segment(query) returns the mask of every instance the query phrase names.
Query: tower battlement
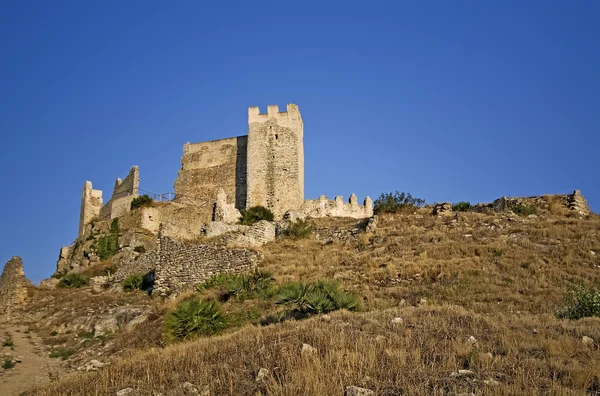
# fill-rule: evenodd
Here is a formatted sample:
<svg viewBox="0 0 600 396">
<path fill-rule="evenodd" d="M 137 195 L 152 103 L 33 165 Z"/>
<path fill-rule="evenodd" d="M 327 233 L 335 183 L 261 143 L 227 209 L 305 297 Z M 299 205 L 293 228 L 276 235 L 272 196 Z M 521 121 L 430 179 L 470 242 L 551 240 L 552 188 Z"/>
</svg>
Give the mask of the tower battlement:
<svg viewBox="0 0 600 396">
<path fill-rule="evenodd" d="M 248 122 L 249 124 L 257 122 L 265 122 L 269 120 L 274 118 L 280 120 L 299 121 L 302 125 L 302 119 L 299 110 L 298 106 L 295 104 L 287 104 L 286 112 L 279 112 L 279 105 L 267 105 L 267 113 L 260 113 L 260 109 L 258 106 L 248 107 Z"/>
</svg>

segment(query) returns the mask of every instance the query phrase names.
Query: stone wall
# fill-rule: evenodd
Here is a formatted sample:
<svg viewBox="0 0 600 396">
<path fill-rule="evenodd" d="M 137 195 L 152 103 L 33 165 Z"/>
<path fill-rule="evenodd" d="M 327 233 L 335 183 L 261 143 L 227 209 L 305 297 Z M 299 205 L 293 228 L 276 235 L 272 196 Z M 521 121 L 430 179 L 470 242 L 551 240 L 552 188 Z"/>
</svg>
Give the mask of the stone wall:
<svg viewBox="0 0 600 396">
<path fill-rule="evenodd" d="M 279 112 L 278 106 L 274 105 L 268 106 L 268 114 L 260 114 L 259 107 L 250 107 L 248 112 L 247 197 L 246 201 L 247 207 L 260 205 L 269 208 L 275 215 L 276 219 L 280 219 L 287 210 L 299 209 L 304 201 L 304 162 L 303 139 L 303 122 L 297 105 L 287 104 L 287 112 Z"/>
<path fill-rule="evenodd" d="M 23 303 L 27 297 L 27 291 L 26 287 L 29 283 L 26 278 L 24 273 L 22 260 L 19 256 L 15 256 L 5 264 L 2 274 L 0 277 L 0 315 L 8 314 L 18 305 Z"/>
<path fill-rule="evenodd" d="M 100 218 L 105 219 L 113 219 L 122 216 L 130 211 L 131 203 L 136 196 L 137 198 L 139 191 L 139 170 L 138 166 L 132 166 L 128 175 L 124 180 L 117 178 L 111 198 L 100 210 Z"/>
<path fill-rule="evenodd" d="M 306 200 L 302 206 L 301 211 L 310 217 L 316 218 L 325 217 L 347 217 L 359 219 L 366 218 L 373 216 L 373 203 L 370 197 L 367 196 L 364 201 L 363 205 L 359 205 L 355 194 L 352 194 L 348 202 L 344 202 L 342 196 L 338 196 L 333 200 L 328 200 L 327 196 L 322 196 L 317 200 Z"/>
<path fill-rule="evenodd" d="M 85 232 L 85 226 L 94 218 L 99 216 L 102 205 L 102 190 L 93 190 L 91 181 L 86 181 L 83 188 L 80 211 L 80 216 L 78 236 L 82 236 Z"/>
<path fill-rule="evenodd" d="M 155 270 L 155 279 L 154 292 L 162 296 L 184 290 L 193 288 L 195 284 L 201 283 L 215 274 L 223 272 L 235 273 L 240 272 L 246 272 L 254 269 L 258 260 L 258 253 L 244 248 L 226 248 L 204 243 L 186 243 L 162 235 L 159 239 L 159 260 Z"/>
<path fill-rule="evenodd" d="M 130 170 L 128 175 L 123 181 L 119 178 L 116 180 L 113 191 L 112 198 L 120 198 L 126 196 L 132 195 L 137 196 L 139 193 L 139 166 L 133 166 Z"/>
<path fill-rule="evenodd" d="M 150 207 L 143 207 L 134 213 L 138 216 L 136 220 L 137 226 L 158 234 L 161 223 L 167 225 L 169 229 L 169 235 L 182 239 L 193 239 L 200 236 L 200 230 L 203 225 L 211 220 L 212 215 L 207 219 L 206 213 L 201 206 L 192 205 L 188 205 L 176 202 L 164 202 L 166 203 L 156 204 Z"/>
<path fill-rule="evenodd" d="M 566 194 L 562 195 L 558 194 L 551 195 L 524 197 L 502 197 L 497 199 L 491 203 L 480 203 L 473 206 L 473 210 L 479 212 L 493 211 L 498 212 L 511 210 L 520 205 L 548 211 L 557 210 L 551 206 L 558 205 L 566 214 L 581 217 L 588 216 L 591 212 L 589 206 L 579 190 L 575 190 L 572 194 Z"/>
<path fill-rule="evenodd" d="M 115 273 L 111 276 L 109 281 L 112 283 L 119 283 L 129 276 L 134 275 L 145 275 L 155 269 L 159 260 L 159 251 L 150 251 L 139 256 L 120 265 Z"/>
<path fill-rule="evenodd" d="M 238 137 L 184 145 L 182 159 L 181 157 L 182 166 L 174 185 L 176 196 L 174 201 L 186 204 L 193 204 L 202 210 L 206 221 L 211 221 L 213 205 L 217 198 L 218 189 L 223 189 L 231 204 L 240 209 L 245 208 L 246 200 L 246 164 L 247 135 Z"/>
</svg>

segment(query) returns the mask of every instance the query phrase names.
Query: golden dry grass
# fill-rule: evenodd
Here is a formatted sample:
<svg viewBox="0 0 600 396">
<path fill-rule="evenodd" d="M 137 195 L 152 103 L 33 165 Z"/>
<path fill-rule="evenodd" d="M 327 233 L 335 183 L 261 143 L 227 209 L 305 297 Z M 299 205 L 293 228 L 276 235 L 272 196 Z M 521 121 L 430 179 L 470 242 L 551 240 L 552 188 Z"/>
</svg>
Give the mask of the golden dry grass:
<svg viewBox="0 0 600 396">
<path fill-rule="evenodd" d="M 37 395 L 113 395 L 120 389 L 132 387 L 142 394 L 161 392 L 165 395 L 184 394 L 180 384 L 187 381 L 210 390 L 214 395 L 228 394 L 323 395 L 342 394 L 345 386 L 356 385 L 373 389 L 380 395 L 443 395 L 473 392 L 478 395 L 531 394 L 575 395 L 600 389 L 600 318 L 592 318 L 574 321 L 556 319 L 553 312 L 561 305 L 565 287 L 576 282 L 595 283 L 600 281 L 600 219 L 595 214 L 585 221 L 544 212 L 538 217 L 518 217 L 499 214 L 462 213 L 449 217 L 434 217 L 423 213 L 382 216 L 375 233 L 344 244 L 325 244 L 311 239 L 292 241 L 283 239 L 260 248 L 265 258 L 260 267 L 272 271 L 279 282 L 330 278 L 337 279 L 349 290 L 361 296 L 366 312 L 355 314 L 340 312 L 332 314 L 330 321 L 318 318 L 263 327 L 247 326 L 223 335 L 147 351 L 129 352 L 101 372 L 67 377 L 47 388 L 31 391 Z M 159 337 L 163 306 L 154 321 L 139 332 L 153 339 Z M 317 356 L 307 358 L 299 354 L 303 342 L 318 348 Z M 272 373 L 266 381 L 254 381 L 258 370 L 264 367 Z M 338 228 L 353 227 L 356 221 L 336 220 L 331 223 Z M 131 335 L 130 347 L 146 346 L 137 335 Z M 404 318 L 403 326 L 393 325 L 389 322 L 395 315 Z M 473 375 L 450 376 L 459 369 L 473 370 Z M 594 345 L 585 345 L 580 341 L 584 335 L 595 339 Z M 472 335 L 479 341 L 472 346 L 464 342 Z"/>
</svg>

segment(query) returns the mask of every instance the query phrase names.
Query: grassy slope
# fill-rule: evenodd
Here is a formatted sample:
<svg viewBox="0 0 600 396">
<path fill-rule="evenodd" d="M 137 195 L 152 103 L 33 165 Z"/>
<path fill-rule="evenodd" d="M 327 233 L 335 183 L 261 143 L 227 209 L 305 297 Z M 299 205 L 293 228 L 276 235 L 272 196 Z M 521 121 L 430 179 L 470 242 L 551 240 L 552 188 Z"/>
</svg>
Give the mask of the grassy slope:
<svg viewBox="0 0 600 396">
<path fill-rule="evenodd" d="M 182 394 L 181 383 L 188 381 L 200 386 L 208 386 L 213 394 L 341 394 L 346 385 L 366 386 L 382 394 L 445 394 L 471 391 L 480 394 L 579 394 L 594 387 L 600 372 L 600 318 L 571 321 L 555 319 L 553 312 L 561 303 L 564 289 L 570 282 L 600 282 L 600 218 L 578 220 L 549 215 L 533 219 L 511 216 L 468 213 L 446 218 L 438 218 L 423 214 L 384 216 L 375 235 L 362 235 L 356 243 L 323 245 L 313 240 L 281 241 L 265 246 L 263 267 L 273 272 L 278 281 L 305 280 L 326 277 L 339 279 L 347 289 L 361 295 L 366 313 L 335 313 L 329 321 L 318 318 L 263 327 L 247 326 L 224 335 L 154 350 L 135 352 L 121 358 L 100 372 L 67 377 L 47 388 L 34 390 L 35 395 L 80 394 L 113 394 L 121 388 L 132 387 L 144 394 L 159 391 L 166 395 Z M 319 348 L 315 357 L 301 357 L 300 350 L 303 342 Z M 262 366 L 272 373 L 267 381 L 255 382 L 255 375 Z M 450 373 L 459 369 L 471 369 L 475 374 L 463 377 L 451 377 Z M 596 339 L 595 346 L 586 346 L 580 340 L 585 335 Z M 404 318 L 403 326 L 393 325 L 389 322 L 395 315 Z M 478 341 L 473 347 L 464 342 L 472 334 Z M 489 380 L 499 381 L 499 385 L 490 385 Z"/>
</svg>

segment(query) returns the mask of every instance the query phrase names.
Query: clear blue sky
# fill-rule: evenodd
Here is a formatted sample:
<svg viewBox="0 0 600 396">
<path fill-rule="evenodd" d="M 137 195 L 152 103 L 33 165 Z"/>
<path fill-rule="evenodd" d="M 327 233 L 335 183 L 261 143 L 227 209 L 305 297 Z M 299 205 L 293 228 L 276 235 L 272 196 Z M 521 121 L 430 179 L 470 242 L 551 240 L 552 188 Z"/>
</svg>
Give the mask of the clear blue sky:
<svg viewBox="0 0 600 396">
<path fill-rule="evenodd" d="M 248 106 L 298 104 L 305 122 L 306 198 L 356 193 L 361 201 L 367 193 L 374 199 L 382 192 L 404 190 L 429 201 L 491 201 L 498 197 L 567 193 L 579 188 L 595 212 L 600 211 L 599 155 L 600 133 L 600 1 L 466 1 L 390 2 L 344 1 L 259 2 L 57 1 L 2 1 L 0 9 L 0 192 L 0 266 L 14 255 L 22 255 L 27 275 L 36 282 L 53 274 L 59 249 L 76 239 L 82 186 L 87 179 L 109 199 L 115 177 L 124 177 L 132 165 L 140 165 L 141 187 L 153 192 L 172 192 L 184 143 L 246 134 Z"/>
</svg>

